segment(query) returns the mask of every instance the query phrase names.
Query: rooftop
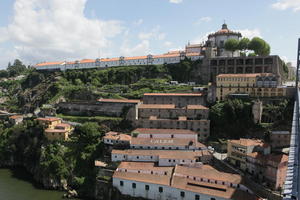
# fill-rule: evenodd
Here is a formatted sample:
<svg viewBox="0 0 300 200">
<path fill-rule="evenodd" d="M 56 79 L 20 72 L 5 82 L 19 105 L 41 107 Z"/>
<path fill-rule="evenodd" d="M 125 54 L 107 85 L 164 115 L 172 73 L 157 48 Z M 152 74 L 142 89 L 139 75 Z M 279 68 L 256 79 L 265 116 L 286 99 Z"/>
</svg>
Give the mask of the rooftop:
<svg viewBox="0 0 300 200">
<path fill-rule="evenodd" d="M 175 109 L 175 104 L 141 104 L 139 107 L 139 108 L 144 109 Z"/>
<path fill-rule="evenodd" d="M 175 188 L 194 192 L 200 194 L 205 194 L 222 198 L 226 199 L 245 200 L 256 200 L 259 199 L 255 197 L 255 196 L 237 189 L 232 188 L 223 185 L 204 182 L 200 182 L 192 180 L 187 178 L 174 175 L 172 179 L 171 186 Z"/>
<path fill-rule="evenodd" d="M 112 150 L 112 154 L 128 155 L 141 156 L 159 156 L 159 158 L 166 159 L 188 159 L 192 160 L 198 157 L 211 155 L 209 151 L 208 150 L 190 151 L 170 150 L 142 150 L 128 149 L 126 150 Z"/>
<path fill-rule="evenodd" d="M 229 173 L 221 172 L 215 169 L 209 165 L 203 165 L 199 167 L 195 167 L 181 166 L 177 165 L 175 168 L 174 173 L 176 174 L 180 174 L 190 176 L 200 177 L 213 180 L 217 180 L 227 182 L 225 181 L 237 184 L 239 184 L 242 182 L 242 178 L 241 176 L 237 174 L 233 174 Z"/>
<path fill-rule="evenodd" d="M 169 186 L 171 175 L 163 175 L 165 176 L 150 174 L 142 174 L 142 175 L 138 173 L 126 172 L 115 171 L 113 175 L 113 178 L 116 178 L 130 180 L 134 181 L 150 183 L 154 184 L 163 185 Z"/>
<path fill-rule="evenodd" d="M 50 122 L 62 120 L 60 118 L 52 117 L 50 118 L 38 118 L 35 120 L 42 121 L 50 121 Z"/>
<path fill-rule="evenodd" d="M 186 146 L 203 147 L 207 147 L 201 143 L 200 143 L 194 139 L 180 139 L 176 138 L 164 139 L 144 138 L 135 138 L 133 137 L 131 141 L 131 145 L 135 145 L 156 146 Z"/>
<path fill-rule="evenodd" d="M 104 137 L 102 138 L 106 139 L 117 140 L 125 141 L 129 141 L 131 140 L 131 136 L 126 134 L 115 132 L 109 131 L 111 132 L 106 133 Z"/>
<path fill-rule="evenodd" d="M 155 166 L 155 163 L 147 162 L 121 162 L 117 170 L 120 169 L 135 170 L 152 171 L 160 171 L 167 172 L 167 175 L 171 175 L 173 171 L 173 167 L 159 167 Z"/>
<path fill-rule="evenodd" d="M 238 144 L 242 146 L 259 146 L 266 147 L 270 146 L 268 144 L 263 142 L 262 140 L 254 139 L 246 139 L 242 138 L 238 140 L 227 140 L 230 142 L 234 144 Z"/>
<path fill-rule="evenodd" d="M 99 102 L 103 102 L 114 103 L 140 103 L 140 100 L 126 99 L 98 99 Z"/>
<path fill-rule="evenodd" d="M 14 119 L 23 118 L 23 116 L 21 115 L 12 115 L 14 116 L 10 116 L 9 119 Z"/>
<path fill-rule="evenodd" d="M 132 133 L 149 134 L 193 134 L 197 135 L 198 133 L 195 132 L 187 129 L 156 129 L 152 128 L 154 129 L 148 128 L 138 128 L 131 132 L 134 132 Z"/>
<path fill-rule="evenodd" d="M 145 93 L 144 96 L 202 96 L 202 93 Z"/>
</svg>

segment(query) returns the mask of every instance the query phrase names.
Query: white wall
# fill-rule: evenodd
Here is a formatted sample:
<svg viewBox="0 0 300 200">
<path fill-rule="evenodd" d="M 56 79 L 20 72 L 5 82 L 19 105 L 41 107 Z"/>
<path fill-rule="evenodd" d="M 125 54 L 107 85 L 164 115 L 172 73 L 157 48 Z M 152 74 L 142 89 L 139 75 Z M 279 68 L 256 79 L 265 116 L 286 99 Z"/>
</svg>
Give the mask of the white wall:
<svg viewBox="0 0 300 200">
<path fill-rule="evenodd" d="M 117 178 L 113 178 L 113 186 L 117 188 L 121 193 L 125 195 L 129 195 L 135 197 L 142 197 L 147 199 L 158 200 L 193 200 L 195 199 L 195 195 L 200 195 L 200 200 L 211 200 L 211 198 L 215 198 L 215 200 L 225 200 L 225 198 L 222 198 L 208 195 L 204 194 L 200 194 L 184 190 L 173 188 L 169 186 L 163 185 L 154 184 L 141 182 L 122 179 Z M 149 185 L 149 191 L 145 191 L 145 185 Z M 163 192 L 159 194 L 159 187 L 163 187 Z M 185 192 L 185 197 L 181 197 L 180 194 L 181 192 Z M 136 183 L 136 187 L 134 190 L 132 187 L 132 183 Z M 120 186 L 120 181 L 123 181 L 123 186 Z"/>
</svg>

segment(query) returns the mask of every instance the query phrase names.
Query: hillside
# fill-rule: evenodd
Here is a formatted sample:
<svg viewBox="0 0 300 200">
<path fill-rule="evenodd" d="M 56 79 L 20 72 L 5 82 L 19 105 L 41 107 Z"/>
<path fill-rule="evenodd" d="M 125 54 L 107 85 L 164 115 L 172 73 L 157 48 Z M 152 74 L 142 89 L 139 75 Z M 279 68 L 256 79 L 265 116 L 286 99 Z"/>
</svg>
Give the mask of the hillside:
<svg viewBox="0 0 300 200">
<path fill-rule="evenodd" d="M 146 92 L 184 92 L 191 91 L 192 87 L 187 85 L 171 85 L 166 83 L 173 80 L 183 83 L 191 81 L 199 83 L 199 77 L 194 75 L 197 68 L 201 67 L 201 61 L 194 62 L 187 59 L 177 64 L 142 66 L 128 66 L 100 69 L 74 70 L 63 72 L 40 72 L 32 69 L 22 80 L 17 80 L 1 81 L 0 86 L 3 92 L 2 95 L 3 101 L 1 106 L 13 112 L 33 112 L 36 107 L 40 107 L 43 104 L 52 104 L 64 99 L 69 101 L 88 100 L 94 100 L 101 97 L 108 98 L 132 98 L 136 99 L 141 98 L 142 94 Z"/>
</svg>

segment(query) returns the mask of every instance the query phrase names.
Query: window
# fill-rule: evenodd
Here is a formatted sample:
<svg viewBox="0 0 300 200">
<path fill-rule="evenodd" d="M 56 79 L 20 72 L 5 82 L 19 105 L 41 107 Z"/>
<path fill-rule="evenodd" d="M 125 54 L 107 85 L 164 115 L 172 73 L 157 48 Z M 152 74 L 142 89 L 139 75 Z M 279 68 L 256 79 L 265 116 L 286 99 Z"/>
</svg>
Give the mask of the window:
<svg viewBox="0 0 300 200">
<path fill-rule="evenodd" d="M 123 186 L 124 184 L 124 182 L 122 181 L 120 181 L 120 186 Z"/>
<path fill-rule="evenodd" d="M 180 195 L 181 197 L 185 197 L 185 192 L 181 191 Z"/>
<path fill-rule="evenodd" d="M 132 183 L 132 188 L 136 189 L 134 188 L 136 188 L 136 183 Z"/>
<path fill-rule="evenodd" d="M 195 200 L 200 200 L 200 195 L 195 195 Z"/>
<path fill-rule="evenodd" d="M 148 191 L 149 189 L 149 185 L 145 185 L 145 190 Z"/>
<path fill-rule="evenodd" d="M 163 187 L 159 187 L 159 192 L 162 193 L 163 191 Z"/>
</svg>

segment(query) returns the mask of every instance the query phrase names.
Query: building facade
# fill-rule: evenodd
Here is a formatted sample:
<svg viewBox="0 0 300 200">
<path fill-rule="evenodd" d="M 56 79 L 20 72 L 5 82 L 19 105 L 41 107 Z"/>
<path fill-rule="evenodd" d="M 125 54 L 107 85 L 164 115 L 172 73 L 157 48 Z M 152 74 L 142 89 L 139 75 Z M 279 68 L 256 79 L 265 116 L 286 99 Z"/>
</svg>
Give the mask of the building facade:
<svg viewBox="0 0 300 200">
<path fill-rule="evenodd" d="M 134 197 L 141 197 L 154 200 L 158 199 L 165 200 L 174 199 L 189 200 L 193 199 L 198 200 L 223 200 L 227 199 L 242 200 L 256 200 L 258 199 L 247 187 L 242 184 L 241 178 L 237 175 L 222 173 L 208 166 L 200 166 L 196 167 L 190 166 L 176 166 L 173 173 L 170 174 L 170 169 L 166 168 L 154 167 L 149 164 L 145 164 L 145 166 L 139 166 L 123 164 L 121 162 L 120 166 L 113 175 L 113 186 L 117 188 L 122 194 Z"/>
<path fill-rule="evenodd" d="M 236 94 L 246 94 L 250 97 L 261 97 L 265 98 L 276 97 L 285 97 L 290 96 L 291 92 L 288 90 L 294 88 L 283 87 L 285 86 L 279 86 L 280 82 L 279 78 L 273 74 L 269 73 L 255 73 L 251 74 L 221 74 L 216 77 L 216 96 L 217 100 L 222 100 L 226 99 L 229 95 Z"/>
<path fill-rule="evenodd" d="M 254 152 L 260 152 L 265 155 L 270 154 L 271 150 L 270 146 L 262 141 L 262 140 L 249 139 L 245 139 L 241 138 L 240 140 L 228 140 L 227 147 L 227 156 L 230 163 L 242 169 L 242 170 L 246 170 L 247 168 L 247 155 Z"/>
<path fill-rule="evenodd" d="M 290 143 L 291 135 L 289 131 L 272 131 L 270 134 L 270 144 L 273 150 L 274 149 L 286 148 L 290 146 Z"/>
</svg>

